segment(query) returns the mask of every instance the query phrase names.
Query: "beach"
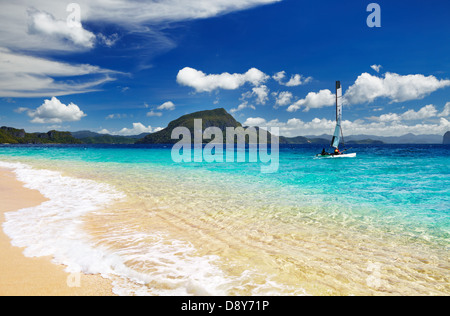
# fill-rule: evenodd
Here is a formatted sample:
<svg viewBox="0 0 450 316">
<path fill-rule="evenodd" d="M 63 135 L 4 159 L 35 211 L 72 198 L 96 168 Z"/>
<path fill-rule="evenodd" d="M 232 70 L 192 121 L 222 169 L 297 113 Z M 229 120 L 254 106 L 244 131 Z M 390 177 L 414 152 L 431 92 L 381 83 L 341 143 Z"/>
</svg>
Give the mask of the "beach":
<svg viewBox="0 0 450 316">
<path fill-rule="evenodd" d="M 8 146 L 0 154 L 0 199 L 2 227 L 0 295 L 95 295 L 144 296 L 211 296 L 382 295 L 446 295 L 450 292 L 448 250 L 450 219 L 448 212 L 450 180 L 448 166 L 448 148 L 415 146 L 422 154 L 409 159 L 412 148 L 405 146 L 358 147 L 358 159 L 343 161 L 313 159 L 318 148 L 308 146 L 283 148 L 280 153 L 280 172 L 271 175 L 261 174 L 259 164 L 173 164 L 171 150 L 163 147 L 147 148 L 98 146 L 24 147 Z M 79 288 L 67 287 L 74 276 L 66 272 L 83 272 Z"/>
<path fill-rule="evenodd" d="M 52 257 L 28 258 L 23 255 L 23 249 L 12 246 L 10 238 L 4 233 L 2 228 L 0 235 L 0 296 L 108 296 L 113 295 L 112 290 L 111 282 L 99 276 L 91 275 L 72 275 L 64 271 L 65 267 L 61 265 L 57 265 L 51 262 Z M 24 188 L 22 183 L 17 180 L 13 172 L 6 170 L 0 170 L 0 223 L 3 224 L 5 219 L 5 213 L 17 211 L 21 209 L 36 206 L 47 200 L 37 191 Z"/>
</svg>

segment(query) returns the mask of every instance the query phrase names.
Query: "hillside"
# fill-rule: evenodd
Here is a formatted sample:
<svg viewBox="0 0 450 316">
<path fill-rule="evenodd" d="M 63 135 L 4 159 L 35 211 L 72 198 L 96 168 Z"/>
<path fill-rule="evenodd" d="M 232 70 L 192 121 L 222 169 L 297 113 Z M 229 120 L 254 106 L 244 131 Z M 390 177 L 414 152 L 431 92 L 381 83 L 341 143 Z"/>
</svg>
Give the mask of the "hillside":
<svg viewBox="0 0 450 316">
<path fill-rule="evenodd" d="M 101 134 L 89 131 L 81 131 L 77 132 L 72 132 L 71 135 L 85 144 L 133 144 L 139 139 L 144 137 L 146 135 L 128 136 L 118 136 L 106 134 Z"/>
<path fill-rule="evenodd" d="M 0 143 L 19 144 L 81 144 L 82 142 L 72 136 L 70 132 L 50 131 L 46 133 L 27 133 L 22 129 L 17 129 L 9 127 L 0 127 Z"/>
<path fill-rule="evenodd" d="M 443 138 L 443 144 L 450 144 L 450 131 L 446 133 Z"/>
<path fill-rule="evenodd" d="M 241 123 L 237 122 L 225 109 L 221 108 L 221 109 L 210 110 L 193 113 L 181 117 L 169 123 L 168 127 L 158 132 L 149 135 L 137 142 L 137 144 L 176 144 L 179 140 L 171 138 L 172 132 L 176 127 L 187 127 L 193 136 L 194 134 L 194 119 L 202 119 L 202 129 L 204 130 L 210 127 L 218 127 L 225 133 L 226 127 L 242 127 Z M 226 141 L 224 133 L 224 142 Z M 208 143 L 209 139 L 204 141 Z"/>
</svg>

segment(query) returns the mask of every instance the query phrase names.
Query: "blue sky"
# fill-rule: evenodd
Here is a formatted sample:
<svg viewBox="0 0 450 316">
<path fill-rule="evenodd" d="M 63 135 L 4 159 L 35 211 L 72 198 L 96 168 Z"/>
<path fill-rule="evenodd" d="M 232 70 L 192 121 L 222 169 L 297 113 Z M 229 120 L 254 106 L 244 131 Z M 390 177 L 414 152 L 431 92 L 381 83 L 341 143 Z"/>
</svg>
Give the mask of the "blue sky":
<svg viewBox="0 0 450 316">
<path fill-rule="evenodd" d="M 418 134 L 441 134 L 450 129 L 450 56 L 450 3 L 446 1 L 377 1 L 381 9 L 381 28 L 369 28 L 367 22 L 369 1 L 231 0 L 97 1 L 79 0 L 75 11 L 67 11 L 68 2 L 51 0 L 25 0 L 0 3 L 0 125 L 24 128 L 28 131 L 67 130 L 71 131 L 88 130 L 123 135 L 157 131 L 179 116 L 196 111 L 223 107 L 244 124 L 280 128 L 281 134 L 289 136 L 330 134 L 333 130 L 335 80 L 342 81 L 345 96 L 344 133 L 351 134 L 401 135 L 412 132 Z M 79 8 L 81 24 L 69 27 L 67 20 Z"/>
</svg>

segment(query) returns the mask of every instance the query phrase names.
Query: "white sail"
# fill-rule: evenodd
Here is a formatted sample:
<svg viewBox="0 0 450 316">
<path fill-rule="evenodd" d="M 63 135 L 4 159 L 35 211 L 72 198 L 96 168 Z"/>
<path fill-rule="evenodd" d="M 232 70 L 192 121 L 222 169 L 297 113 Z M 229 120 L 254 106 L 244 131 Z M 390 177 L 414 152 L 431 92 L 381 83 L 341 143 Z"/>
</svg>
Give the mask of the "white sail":
<svg viewBox="0 0 450 316">
<path fill-rule="evenodd" d="M 343 106 L 342 101 L 342 88 L 339 80 L 337 83 L 336 81 L 336 128 L 333 136 L 332 143 L 331 147 L 338 148 L 339 146 L 341 141 L 342 129 L 341 125 L 342 119 L 342 110 Z"/>
</svg>

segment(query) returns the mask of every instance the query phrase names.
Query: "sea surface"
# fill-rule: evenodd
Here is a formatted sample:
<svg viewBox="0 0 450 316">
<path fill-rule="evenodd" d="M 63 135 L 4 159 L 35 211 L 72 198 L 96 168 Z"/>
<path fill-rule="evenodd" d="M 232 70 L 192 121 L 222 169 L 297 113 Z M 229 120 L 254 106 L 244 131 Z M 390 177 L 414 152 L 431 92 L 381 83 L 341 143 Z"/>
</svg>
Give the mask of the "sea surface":
<svg viewBox="0 0 450 316">
<path fill-rule="evenodd" d="M 26 248 L 24 254 L 29 257 L 52 256 L 55 263 L 64 264 L 70 273 L 100 274 L 113 282 L 114 292 L 119 295 L 450 295 L 450 145 L 399 145 L 355 146 L 351 150 L 359 155 L 353 159 L 314 159 L 323 148 L 312 145 L 280 147 L 280 167 L 277 173 L 263 174 L 259 163 L 174 163 L 170 146 L 0 146 L 0 168 L 10 168 L 27 187 L 39 190 L 49 200 L 40 206 L 8 213 L 3 227 L 15 246 Z"/>
</svg>

